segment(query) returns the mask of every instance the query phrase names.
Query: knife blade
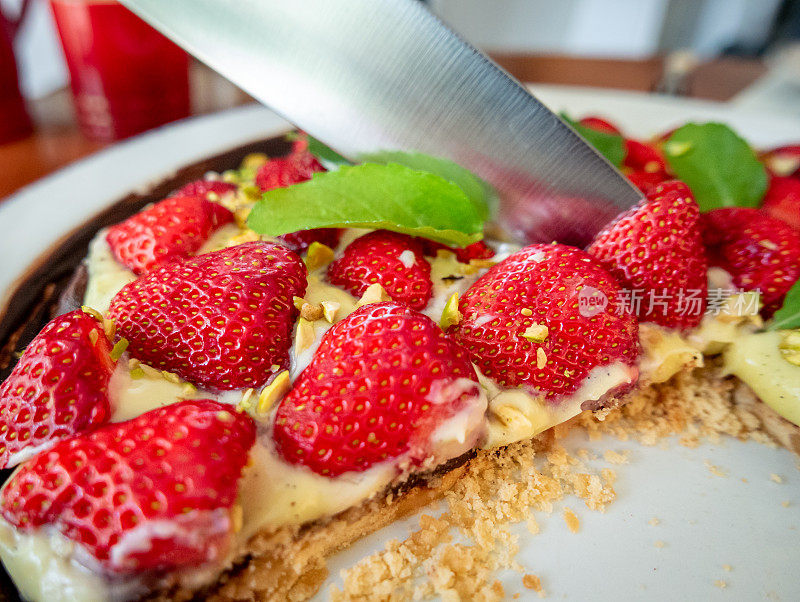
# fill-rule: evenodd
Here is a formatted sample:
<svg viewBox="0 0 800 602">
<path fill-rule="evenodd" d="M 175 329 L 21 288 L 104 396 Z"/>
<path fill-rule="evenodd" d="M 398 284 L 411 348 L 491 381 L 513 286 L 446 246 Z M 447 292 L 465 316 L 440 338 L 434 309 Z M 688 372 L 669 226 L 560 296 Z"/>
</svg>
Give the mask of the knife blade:
<svg viewBox="0 0 800 602">
<path fill-rule="evenodd" d="M 460 38 L 416 0 L 293 0 L 125 0 L 121 2 L 209 66 L 302 129 L 351 159 L 382 149 L 417 151 L 454 160 L 492 184 L 500 197 L 496 221 L 504 231 L 521 241 L 559 241 L 582 246 L 619 212 L 639 202 L 641 195 L 621 174 L 574 131 L 489 58 Z"/>
</svg>

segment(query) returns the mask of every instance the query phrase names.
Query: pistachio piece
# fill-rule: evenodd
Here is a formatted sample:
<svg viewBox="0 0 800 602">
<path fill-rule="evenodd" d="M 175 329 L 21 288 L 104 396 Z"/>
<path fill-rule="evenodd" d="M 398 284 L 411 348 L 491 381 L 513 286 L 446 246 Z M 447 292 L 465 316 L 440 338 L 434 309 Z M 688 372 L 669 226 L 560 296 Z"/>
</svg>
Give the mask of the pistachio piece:
<svg viewBox="0 0 800 602">
<path fill-rule="evenodd" d="M 448 299 L 444 307 L 440 321 L 440 326 L 443 330 L 447 330 L 451 326 L 459 324 L 463 316 L 459 310 L 459 297 L 458 293 L 453 293 Z"/>
</svg>

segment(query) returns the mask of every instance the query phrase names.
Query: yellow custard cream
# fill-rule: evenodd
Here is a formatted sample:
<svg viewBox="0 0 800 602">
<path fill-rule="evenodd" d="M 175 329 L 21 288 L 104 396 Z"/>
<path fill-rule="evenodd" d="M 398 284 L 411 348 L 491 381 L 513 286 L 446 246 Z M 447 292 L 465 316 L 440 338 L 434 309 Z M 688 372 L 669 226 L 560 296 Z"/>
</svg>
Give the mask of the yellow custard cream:
<svg viewBox="0 0 800 602">
<path fill-rule="evenodd" d="M 707 324 L 706 334 L 693 341 L 653 325 L 641 324 L 642 359 L 637 369 L 618 363 L 593 369 L 575 394 L 557 404 L 548 404 L 519 389 L 504 390 L 480 373 L 480 394 L 433 433 L 432 467 L 480 446 L 497 447 L 533 436 L 580 413 L 583 402 L 600 400 L 608 391 L 634 381 L 639 371 L 642 383 L 663 382 L 684 367 L 702 365 L 704 349 L 734 342 L 726 354 L 726 365 L 760 395 L 771 397 L 776 389 L 766 381 L 752 376 L 783 361 L 784 384 L 794 382 L 793 395 L 799 396 L 800 369 L 782 360 L 772 335 L 749 335 L 753 338 L 736 340 L 736 325 Z M 242 478 L 237 504 L 241 507 L 243 519 L 232 554 L 245 547 L 247 540 L 258 531 L 305 523 L 332 515 L 370 499 L 404 478 L 393 463 L 379 464 L 361 473 L 347 473 L 331 479 L 284 461 L 273 447 L 271 434 L 276 398 L 270 407 L 256 411 L 241 400 L 258 399 L 260 391 L 209 392 L 198 388 L 122 355 L 109 387 L 114 421 L 127 420 L 149 410 L 184 399 L 209 398 L 248 408 L 259 420 L 259 435 Z M 140 595 L 142 584 L 135 579 L 113 584 L 79 562 L 80 547 L 46 530 L 29 533 L 18 533 L 0 518 L 0 556 L 24 597 L 33 600 L 115 600 Z M 304 302 L 325 308 L 325 318 L 312 321 L 300 319 L 295 326 L 289 377 L 293 381 L 309 363 L 326 331 L 365 302 L 325 282 L 326 263 L 310 271 Z M 114 260 L 102 230 L 91 244 L 86 263 L 89 276 L 84 304 L 105 313 L 113 296 L 136 276 Z M 462 294 L 489 268 L 459 263 L 452 253 L 440 251 L 436 258 L 430 258 L 434 295 L 424 313 L 437 322 L 452 293 Z M 220 229 L 200 250 L 206 252 L 234 244 L 245 232 L 232 223 Z M 199 583 L 214 578 L 220 566 L 187 572 L 177 578 Z M 350 229 L 345 232 L 336 254 L 368 230 Z M 517 250 L 516 246 L 496 243 L 497 262 Z M 416 260 L 411 253 L 398 258 L 405 263 Z M 466 386 L 458 382 L 442 382 L 441 387 Z M 752 358 L 753 352 L 763 354 L 762 365 Z M 716 337 L 723 343 L 708 342 Z"/>
</svg>

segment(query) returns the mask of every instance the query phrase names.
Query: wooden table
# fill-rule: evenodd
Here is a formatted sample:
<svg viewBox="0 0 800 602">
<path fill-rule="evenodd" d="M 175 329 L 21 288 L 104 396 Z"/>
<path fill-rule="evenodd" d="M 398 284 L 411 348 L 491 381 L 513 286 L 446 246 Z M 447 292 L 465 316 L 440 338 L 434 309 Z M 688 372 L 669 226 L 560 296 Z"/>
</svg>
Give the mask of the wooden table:
<svg viewBox="0 0 800 602">
<path fill-rule="evenodd" d="M 63 91 L 31 108 L 37 128 L 33 135 L 25 139 L 0 146 L 0 200 L 27 184 L 105 146 L 87 139 L 79 131 L 69 106 L 70 100 L 67 92 Z M 640 91 L 654 91 L 662 77 L 664 61 L 660 58 L 641 60 L 592 59 L 550 55 L 509 54 L 492 54 L 493 58 L 513 75 L 522 81 L 530 82 L 588 86 Z M 739 59 L 718 59 L 699 66 L 687 80 L 686 88 L 690 96 L 715 100 L 726 100 L 751 83 L 766 70 L 759 61 Z M 250 101 L 242 95 L 226 106 L 206 107 L 217 110 Z M 214 85 L 207 81 L 203 85 Z"/>
</svg>

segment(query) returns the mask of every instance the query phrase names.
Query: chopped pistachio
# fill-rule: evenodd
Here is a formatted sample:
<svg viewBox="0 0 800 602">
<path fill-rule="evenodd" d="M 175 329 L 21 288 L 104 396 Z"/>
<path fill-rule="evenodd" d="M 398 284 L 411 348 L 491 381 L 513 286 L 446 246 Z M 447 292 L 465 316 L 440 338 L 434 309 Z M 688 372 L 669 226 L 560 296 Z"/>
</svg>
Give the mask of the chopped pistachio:
<svg viewBox="0 0 800 602">
<path fill-rule="evenodd" d="M 299 312 L 306 300 L 302 297 L 297 296 L 293 296 L 293 305 Z"/>
<path fill-rule="evenodd" d="M 85 313 L 92 316 L 100 322 L 103 322 L 104 318 L 103 318 L 102 314 L 93 308 L 85 305 L 81 305 L 81 310 Z"/>
<path fill-rule="evenodd" d="M 796 329 L 792 330 L 782 331 L 782 335 L 783 339 L 779 346 L 783 357 L 790 363 L 794 365 L 800 366 L 800 329 Z"/>
<path fill-rule="evenodd" d="M 260 199 L 262 194 L 261 189 L 254 184 L 242 184 L 239 189 L 242 195 L 243 195 L 248 199 L 252 201 L 256 201 Z"/>
<path fill-rule="evenodd" d="M 488 259 L 472 259 L 469 261 L 469 265 L 475 268 L 480 269 L 488 268 L 492 267 L 498 263 L 494 260 Z"/>
<path fill-rule="evenodd" d="M 547 362 L 547 356 L 544 350 L 541 347 L 537 349 L 537 368 L 542 369 L 546 366 Z"/>
<path fill-rule="evenodd" d="M 258 399 L 257 412 L 263 415 L 281 398 L 288 392 L 291 387 L 291 382 L 289 372 L 284 370 L 275 377 L 272 382 L 263 389 L 259 395 Z"/>
<path fill-rule="evenodd" d="M 116 361 L 120 358 L 127 348 L 129 344 L 128 340 L 123 337 L 114 345 L 110 353 L 111 358 Z"/>
<path fill-rule="evenodd" d="M 297 353 L 299 353 L 309 348 L 315 339 L 315 334 L 313 324 L 304 318 L 298 320 L 295 337 L 295 349 Z"/>
<path fill-rule="evenodd" d="M 257 169 L 259 168 L 269 161 L 269 159 L 267 155 L 263 153 L 251 153 L 246 155 L 242 161 L 241 166 L 242 169 Z"/>
<path fill-rule="evenodd" d="M 451 326 L 459 324 L 463 316 L 459 310 L 459 297 L 458 293 L 453 293 L 448 299 L 444 307 L 440 321 L 440 326 L 443 330 L 447 330 Z"/>
<path fill-rule="evenodd" d="M 549 328 L 539 323 L 533 323 L 523 332 L 522 337 L 534 343 L 541 343 L 546 340 L 549 334 Z"/>
<path fill-rule="evenodd" d="M 195 394 L 198 389 L 193 385 L 191 383 L 185 382 L 182 388 L 182 395 L 187 397 L 191 396 Z"/>
<path fill-rule="evenodd" d="M 364 293 L 356 304 L 357 308 L 368 304 L 391 301 L 391 297 L 379 283 L 374 283 L 367 288 Z"/>
<path fill-rule="evenodd" d="M 257 241 L 261 239 L 260 235 L 251 230 L 248 229 L 243 231 L 239 234 L 231 238 L 228 242 L 226 246 L 229 247 L 235 246 L 249 242 Z"/>
<path fill-rule="evenodd" d="M 324 317 L 329 323 L 333 324 L 339 311 L 341 307 L 340 303 L 333 301 L 322 301 L 321 303 Z"/>
<path fill-rule="evenodd" d="M 333 261 L 335 253 L 331 248 L 317 241 L 313 241 L 309 247 L 306 256 L 304 260 L 307 268 L 311 272 L 323 267 L 327 265 Z"/>
<path fill-rule="evenodd" d="M 321 305 L 304 302 L 300 309 L 300 313 L 301 317 L 312 322 L 323 318 L 323 310 Z"/>
<path fill-rule="evenodd" d="M 113 340 L 116 333 L 116 325 L 114 320 L 106 318 L 102 318 L 103 327 L 104 331 L 109 340 Z"/>
<path fill-rule="evenodd" d="M 162 370 L 161 373 L 162 378 L 174 384 L 180 384 L 181 382 L 180 378 L 176 375 L 170 372 Z"/>
<path fill-rule="evenodd" d="M 254 392 L 254 388 L 249 388 L 244 391 L 241 399 L 237 405 L 237 410 L 245 412 L 251 411 L 253 405 L 252 401 L 252 397 Z"/>
<path fill-rule="evenodd" d="M 129 374 L 132 379 L 137 380 L 145 377 L 145 373 L 143 369 L 142 368 L 138 366 L 132 369 L 131 369 Z"/>
</svg>

